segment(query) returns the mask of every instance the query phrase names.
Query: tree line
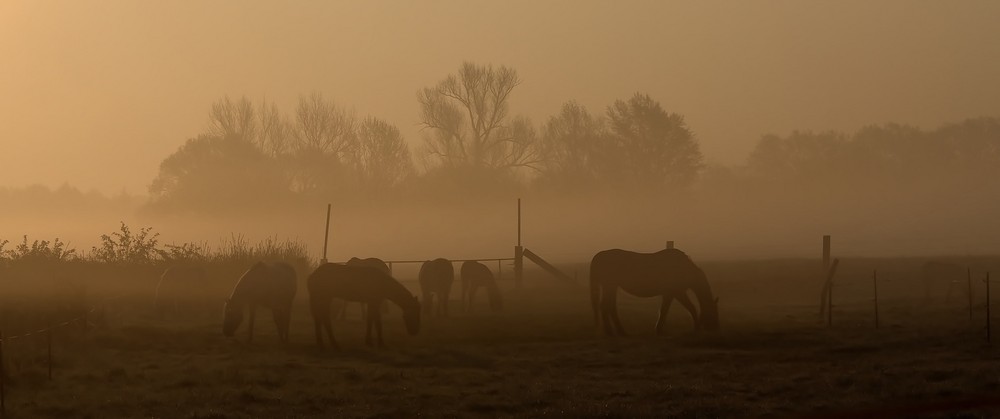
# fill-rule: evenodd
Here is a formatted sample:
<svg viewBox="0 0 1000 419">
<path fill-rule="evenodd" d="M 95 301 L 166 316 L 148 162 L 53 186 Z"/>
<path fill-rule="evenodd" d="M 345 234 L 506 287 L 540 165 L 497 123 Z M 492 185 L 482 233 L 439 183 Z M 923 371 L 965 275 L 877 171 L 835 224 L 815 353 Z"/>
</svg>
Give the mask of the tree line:
<svg viewBox="0 0 1000 419">
<path fill-rule="evenodd" d="M 186 142 L 161 162 L 158 174 L 149 186 L 149 208 L 166 212 L 185 210 L 226 212 L 230 209 L 354 199 L 405 199 L 500 195 L 536 191 L 548 194 L 581 194 L 604 191 L 664 196 L 703 189 L 726 190 L 768 187 L 784 190 L 827 188 L 847 190 L 875 186 L 942 184 L 991 184 L 1000 170 L 1000 119 L 993 117 L 974 118 L 928 130 L 892 123 L 863 127 L 855 133 L 798 131 L 785 135 L 763 134 L 744 163 L 731 166 L 707 166 L 696 135 L 680 113 L 668 111 L 647 94 L 637 93 L 596 112 L 570 100 L 540 125 L 511 111 L 510 102 L 522 80 L 511 67 L 465 63 L 452 74 L 416 93 L 421 137 L 412 149 L 397 127 L 376 116 L 361 116 L 317 92 L 300 97 L 294 109 L 284 110 L 271 102 L 223 97 L 209 108 L 207 129 Z M 31 195 L 43 200 L 45 194 L 35 190 Z M 64 186 L 59 195 L 70 195 Z"/>
<path fill-rule="evenodd" d="M 654 187 L 669 190 L 691 188 L 704 164 L 695 136 L 680 114 L 668 112 L 649 96 L 642 93 L 614 103 L 600 116 L 571 101 L 541 126 L 511 112 L 509 100 L 521 81 L 514 68 L 466 63 L 455 73 L 417 93 L 422 139 L 412 151 L 396 126 L 375 116 L 360 116 L 316 92 L 300 97 L 294 111 L 286 114 L 273 103 L 224 97 L 211 106 L 207 131 L 189 140 L 161 163 L 159 173 L 149 187 L 152 205 L 161 209 L 259 204 L 263 195 L 274 201 L 325 199 L 347 195 L 373 198 L 436 195 L 530 188 L 583 189 L 601 186 L 638 188 Z"/>
</svg>

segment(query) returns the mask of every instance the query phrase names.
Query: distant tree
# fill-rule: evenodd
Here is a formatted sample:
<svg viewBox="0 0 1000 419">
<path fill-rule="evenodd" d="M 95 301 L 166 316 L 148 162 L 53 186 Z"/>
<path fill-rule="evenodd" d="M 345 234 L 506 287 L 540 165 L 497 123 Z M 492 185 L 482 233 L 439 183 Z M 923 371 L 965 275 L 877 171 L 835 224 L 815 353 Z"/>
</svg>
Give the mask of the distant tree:
<svg viewBox="0 0 1000 419">
<path fill-rule="evenodd" d="M 619 100 L 609 107 L 607 111 L 613 146 L 601 154 L 606 158 L 597 163 L 603 176 L 609 178 L 614 182 L 622 184 L 665 186 L 673 188 L 685 188 L 692 185 L 703 165 L 699 145 L 681 115 L 667 112 L 648 95 L 638 93 L 627 101 Z"/>
<path fill-rule="evenodd" d="M 409 149 L 398 128 L 384 121 L 374 117 L 367 117 L 358 125 L 356 135 L 356 145 L 350 154 L 349 159 L 357 175 L 363 189 L 376 193 L 383 192 L 400 184 L 414 174 L 414 168 Z"/>
<path fill-rule="evenodd" d="M 819 133 L 795 131 L 785 138 L 775 135 L 766 135 L 762 137 L 748 158 L 748 170 L 750 174 L 773 181 L 792 182 L 798 183 L 809 180 L 827 180 L 836 174 L 848 155 L 848 140 L 844 134 L 832 131 Z"/>
<path fill-rule="evenodd" d="M 539 147 L 542 160 L 539 182 L 566 187 L 576 186 L 584 187 L 591 186 L 597 176 L 598 167 L 594 164 L 601 159 L 602 148 L 607 148 L 609 139 L 605 122 L 602 118 L 592 116 L 581 104 L 571 101 L 563 105 L 559 114 L 550 118 L 543 127 Z"/>
<path fill-rule="evenodd" d="M 231 100 L 228 96 L 224 97 L 212 104 L 209 116 L 209 125 L 208 134 L 222 138 L 228 138 L 239 139 L 250 142 L 255 142 L 257 137 L 257 121 L 254 107 L 250 100 L 244 97 L 236 101 Z"/>
<path fill-rule="evenodd" d="M 354 115 L 338 107 L 318 93 L 313 93 L 308 96 L 301 97 L 297 106 L 295 123 L 291 130 L 294 143 L 292 157 L 293 163 L 288 167 L 292 172 L 292 186 L 295 191 L 311 195 L 320 195 L 343 189 L 348 182 L 349 172 L 344 160 L 356 145 L 356 121 Z"/>
<path fill-rule="evenodd" d="M 238 138 L 202 135 L 187 142 L 161 163 L 159 172 L 149 189 L 153 202 L 162 206 L 178 205 L 191 208 L 223 210 L 243 206 L 257 206 L 275 197 L 284 196 L 288 189 L 288 182 L 273 159 L 268 158 L 253 144 Z"/>
<path fill-rule="evenodd" d="M 534 131 L 526 119 L 509 117 L 509 101 L 511 93 L 520 83 L 516 70 L 508 67 L 482 66 L 467 62 L 462 65 L 457 74 L 450 75 L 435 86 L 418 92 L 422 124 L 427 133 L 424 152 L 430 157 L 430 164 L 437 167 L 450 168 L 465 167 L 509 171 L 525 168 L 536 168 L 539 162 L 535 145 Z"/>
</svg>

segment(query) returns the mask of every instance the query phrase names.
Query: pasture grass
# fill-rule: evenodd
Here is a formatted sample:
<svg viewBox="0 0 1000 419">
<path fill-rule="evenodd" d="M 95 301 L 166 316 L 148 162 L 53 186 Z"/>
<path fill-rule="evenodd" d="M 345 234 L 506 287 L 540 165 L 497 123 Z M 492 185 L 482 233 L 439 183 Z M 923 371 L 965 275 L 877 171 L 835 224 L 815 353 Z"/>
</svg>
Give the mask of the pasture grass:
<svg viewBox="0 0 1000 419">
<path fill-rule="evenodd" d="M 505 289 L 505 313 L 490 313 L 483 298 L 473 313 L 464 313 L 458 301 L 452 301 L 450 318 L 424 318 L 420 335 L 407 336 L 395 306 L 384 318 L 386 349 L 372 349 L 364 346 L 364 329 L 357 303 L 349 306 L 346 319 L 335 321 L 334 330 L 343 352 L 317 350 L 303 286 L 294 312 L 290 345 L 279 345 L 270 313 L 258 312 L 254 343 L 247 343 L 245 323 L 234 340 L 221 335 L 221 311 L 209 310 L 163 318 L 152 317 L 147 295 L 131 295 L 110 308 L 108 326 L 91 328 L 84 336 L 78 328 L 60 330 L 56 337 L 54 377 L 48 380 L 38 343 L 15 342 L 7 347 L 6 417 L 157 418 L 448 417 L 805 417 L 889 405 L 903 405 L 982 394 L 1000 394 L 1000 350 L 985 343 L 981 306 L 972 322 L 961 305 L 919 306 L 908 295 L 887 296 L 879 330 L 874 329 L 872 313 L 863 293 L 851 296 L 849 287 L 839 288 L 844 303 L 835 306 L 834 327 L 825 327 L 813 302 L 819 287 L 794 275 L 765 274 L 751 281 L 718 273 L 712 285 L 721 298 L 723 330 L 716 333 L 694 333 L 690 316 L 676 303 L 672 309 L 665 338 L 652 335 L 659 302 L 621 296 L 619 306 L 629 337 L 606 338 L 594 327 L 587 288 L 557 284 L 538 275 L 522 290 Z M 991 417 L 1000 411 L 982 408 L 963 411 L 936 412 L 929 417 Z M 33 345 L 19 352 L 16 345 Z"/>
</svg>

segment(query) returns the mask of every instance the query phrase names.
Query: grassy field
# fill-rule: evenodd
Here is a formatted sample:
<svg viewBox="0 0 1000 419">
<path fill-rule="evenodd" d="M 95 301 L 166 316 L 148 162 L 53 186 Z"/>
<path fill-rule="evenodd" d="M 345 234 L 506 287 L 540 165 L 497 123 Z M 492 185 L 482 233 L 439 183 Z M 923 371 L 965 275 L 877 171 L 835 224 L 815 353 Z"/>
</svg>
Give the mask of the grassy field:
<svg viewBox="0 0 1000 419">
<path fill-rule="evenodd" d="M 254 417 L 491 417 L 522 416 L 591 417 L 798 417 L 841 413 L 850 418 L 861 410 L 959 399 L 972 395 L 1000 395 L 1000 350 L 985 343 L 983 295 L 977 295 L 974 320 L 970 321 L 967 306 L 940 301 L 922 307 L 911 280 L 914 261 L 843 261 L 844 270 L 835 289 L 834 327 L 828 329 L 817 315 L 818 281 L 812 261 L 704 264 L 720 300 L 723 329 L 717 333 L 695 333 L 687 313 L 673 306 L 667 338 L 652 336 L 658 302 L 622 296 L 619 305 L 629 338 L 604 338 L 594 328 L 586 287 L 560 284 L 538 272 L 530 272 L 521 291 L 504 284 L 506 309 L 497 315 L 486 311 L 485 297 L 475 313 L 461 313 L 455 300 L 451 318 L 425 318 L 419 336 L 406 336 L 400 314 L 394 307 L 385 320 L 386 349 L 367 349 L 357 306 L 350 306 L 347 319 L 335 321 L 335 332 L 344 352 L 320 352 L 315 347 L 304 287 L 299 290 L 290 346 L 279 345 L 269 313 L 259 313 L 255 342 L 246 344 L 245 325 L 234 340 L 221 335 L 221 312 L 200 312 L 181 318 L 158 319 L 151 315 L 146 294 L 127 295 L 109 305 L 102 323 L 83 336 L 78 327 L 60 329 L 55 335 L 53 380 L 47 379 L 43 337 L 19 340 L 4 346 L 7 360 L 6 417 L 96 417 L 231 418 Z M 875 330 L 868 286 L 873 265 L 886 267 L 881 326 Z M 977 408 L 936 412 L 929 417 L 988 417 L 1000 415 L 1000 409 Z"/>
</svg>

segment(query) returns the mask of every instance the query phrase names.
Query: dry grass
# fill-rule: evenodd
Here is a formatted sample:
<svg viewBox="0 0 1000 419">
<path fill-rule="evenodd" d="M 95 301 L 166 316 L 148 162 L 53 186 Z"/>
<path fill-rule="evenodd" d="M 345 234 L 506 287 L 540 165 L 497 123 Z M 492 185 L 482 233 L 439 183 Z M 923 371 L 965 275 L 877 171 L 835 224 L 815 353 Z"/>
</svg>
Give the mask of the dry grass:
<svg viewBox="0 0 1000 419">
<path fill-rule="evenodd" d="M 914 308 L 912 297 L 887 292 L 882 328 L 875 331 L 865 294 L 851 294 L 850 276 L 844 276 L 833 329 L 823 327 L 816 313 L 817 284 L 793 263 L 738 267 L 739 263 L 706 265 L 722 303 L 723 332 L 694 334 L 689 317 L 675 305 L 665 339 L 652 336 L 657 302 L 623 297 L 620 304 L 629 338 L 608 339 L 595 333 L 585 287 L 569 288 L 539 277 L 529 279 L 526 291 L 506 290 L 505 314 L 488 314 L 484 303 L 476 314 L 456 314 L 446 319 L 425 319 L 420 336 L 408 337 L 395 307 L 385 320 L 387 350 L 366 349 L 356 306 L 334 328 L 344 352 L 318 352 L 313 343 L 312 324 L 306 315 L 304 287 L 293 320 L 292 345 L 279 346 L 269 314 L 258 316 L 256 342 L 247 345 L 243 329 L 236 340 L 223 338 L 217 313 L 200 313 L 185 319 L 154 319 L 137 295 L 111 308 L 110 327 L 92 330 L 85 338 L 64 330 L 57 338 L 54 380 L 47 380 L 44 362 L 30 362 L 10 373 L 7 389 L 8 417 L 153 417 L 178 418 L 309 417 L 496 417 L 519 416 L 595 417 L 783 417 L 847 411 L 859 408 L 952 399 L 969 394 L 1000 394 L 1000 350 L 985 344 L 980 310 L 972 323 L 963 307 L 943 304 L 930 308 Z M 943 417 L 997 416 L 1000 410 L 938 412 Z M 754 272 L 752 278 L 729 272 Z"/>
</svg>

